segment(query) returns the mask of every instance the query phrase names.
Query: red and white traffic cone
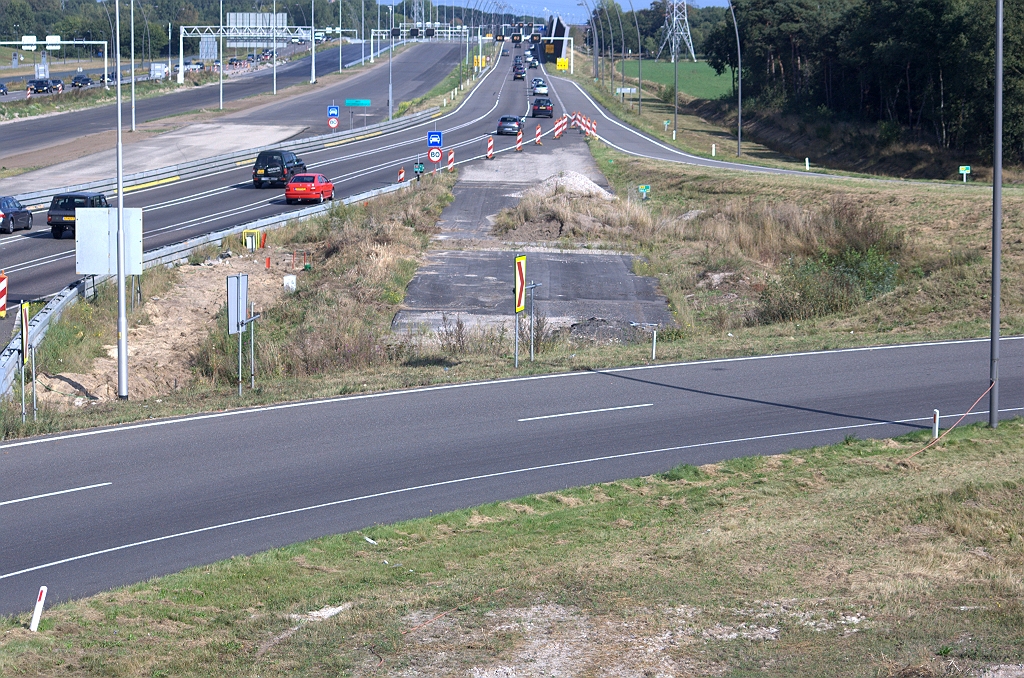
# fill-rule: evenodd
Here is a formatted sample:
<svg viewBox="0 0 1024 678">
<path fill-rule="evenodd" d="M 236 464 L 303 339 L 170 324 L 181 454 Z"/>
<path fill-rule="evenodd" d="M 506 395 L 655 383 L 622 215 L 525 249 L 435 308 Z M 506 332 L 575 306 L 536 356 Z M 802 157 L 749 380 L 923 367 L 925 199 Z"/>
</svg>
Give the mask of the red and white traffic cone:
<svg viewBox="0 0 1024 678">
<path fill-rule="evenodd" d="M 541 140 L 542 133 L 542 129 L 540 124 L 536 125 L 535 138 L 535 145 L 542 145 Z"/>
<path fill-rule="evenodd" d="M 487 152 L 486 156 L 489 160 L 493 159 L 493 137 L 489 135 L 487 143 Z"/>
<path fill-rule="evenodd" d="M 401 183 L 405 181 L 405 172 L 404 167 L 403 167 L 399 169 L 398 174 L 398 182 Z"/>
<path fill-rule="evenodd" d="M 515 149 L 518 153 L 522 151 L 522 144 L 523 134 L 521 129 L 517 131 L 516 145 Z"/>
<path fill-rule="evenodd" d="M 597 138 L 599 138 L 597 134 L 597 122 L 598 121 L 594 120 L 591 123 L 591 133 Z"/>
<path fill-rule="evenodd" d="M 5 318 L 7 313 L 7 303 L 8 281 L 6 276 L 3 271 L 0 271 L 0 318 Z"/>
<path fill-rule="evenodd" d="M 455 156 L 453 148 L 452 150 L 449 150 L 448 157 L 448 162 L 447 167 L 449 172 L 454 172 Z"/>
</svg>

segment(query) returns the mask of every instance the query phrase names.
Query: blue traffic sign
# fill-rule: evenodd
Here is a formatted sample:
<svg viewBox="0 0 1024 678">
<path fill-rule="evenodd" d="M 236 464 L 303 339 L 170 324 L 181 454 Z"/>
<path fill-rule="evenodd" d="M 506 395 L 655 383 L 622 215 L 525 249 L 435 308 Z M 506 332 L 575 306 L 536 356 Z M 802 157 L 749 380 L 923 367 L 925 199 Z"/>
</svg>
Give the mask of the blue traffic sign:
<svg viewBox="0 0 1024 678">
<path fill-rule="evenodd" d="M 428 148 L 443 148 L 442 136 L 442 132 L 438 131 L 429 131 L 427 137 L 427 142 Z"/>
<path fill-rule="evenodd" d="M 340 106 L 328 106 L 328 117 L 332 117 L 337 118 L 340 114 Z"/>
</svg>

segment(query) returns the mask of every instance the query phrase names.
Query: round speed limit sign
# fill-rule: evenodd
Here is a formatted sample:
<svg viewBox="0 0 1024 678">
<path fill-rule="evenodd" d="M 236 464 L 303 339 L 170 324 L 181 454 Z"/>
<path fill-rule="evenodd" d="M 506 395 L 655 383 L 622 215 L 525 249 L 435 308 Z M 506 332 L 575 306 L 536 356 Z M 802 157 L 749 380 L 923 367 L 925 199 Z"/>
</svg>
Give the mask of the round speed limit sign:
<svg viewBox="0 0 1024 678">
<path fill-rule="evenodd" d="M 428 158 L 431 162 L 436 163 L 440 163 L 442 158 L 442 153 L 441 149 L 435 147 L 429 149 Z"/>
<path fill-rule="evenodd" d="M 331 129 L 336 129 L 338 126 L 339 122 L 338 118 L 334 117 L 330 117 L 328 120 L 328 124 Z"/>
</svg>

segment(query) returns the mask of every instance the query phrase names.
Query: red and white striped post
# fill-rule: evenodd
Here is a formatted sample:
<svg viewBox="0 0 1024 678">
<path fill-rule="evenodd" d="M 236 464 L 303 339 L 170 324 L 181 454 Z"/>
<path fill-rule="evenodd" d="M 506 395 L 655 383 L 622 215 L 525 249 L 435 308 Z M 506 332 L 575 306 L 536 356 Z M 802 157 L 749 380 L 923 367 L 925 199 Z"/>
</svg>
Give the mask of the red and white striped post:
<svg viewBox="0 0 1024 678">
<path fill-rule="evenodd" d="M 5 318 L 7 313 L 7 303 L 8 281 L 6 276 L 3 271 L 0 271 L 0 318 Z"/>
<path fill-rule="evenodd" d="M 597 134 L 597 122 L 598 121 L 594 120 L 591 123 L 591 132 L 595 137 L 599 138 Z"/>
<path fill-rule="evenodd" d="M 403 167 L 399 169 L 398 174 L 398 183 L 401 183 L 405 181 L 405 172 L 404 167 Z"/>
<path fill-rule="evenodd" d="M 486 156 L 488 160 L 493 159 L 493 146 L 494 144 L 492 136 L 489 136 L 487 142 L 487 152 Z"/>
<path fill-rule="evenodd" d="M 47 586 L 41 586 L 38 595 L 30 625 L 30 631 L 37 632 L 47 592 Z"/>
<path fill-rule="evenodd" d="M 516 145 L 515 149 L 518 153 L 522 151 L 522 145 L 523 133 L 521 128 L 517 132 Z"/>
<path fill-rule="evenodd" d="M 542 133 L 542 129 L 540 124 L 537 124 L 535 134 L 535 145 L 542 145 L 541 139 Z"/>
<path fill-rule="evenodd" d="M 454 172 L 455 158 L 454 150 L 450 149 L 448 153 L 448 159 L 447 168 L 449 172 Z"/>
</svg>

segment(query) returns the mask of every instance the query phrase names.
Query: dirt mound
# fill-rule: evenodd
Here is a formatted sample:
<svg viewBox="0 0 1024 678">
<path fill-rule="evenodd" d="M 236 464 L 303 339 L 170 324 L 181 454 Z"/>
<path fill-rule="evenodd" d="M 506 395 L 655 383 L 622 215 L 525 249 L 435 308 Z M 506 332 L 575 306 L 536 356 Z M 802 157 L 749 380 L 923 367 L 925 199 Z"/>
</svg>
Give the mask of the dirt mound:
<svg viewBox="0 0 1024 678">
<path fill-rule="evenodd" d="M 611 200 L 615 197 L 585 175 L 570 170 L 566 170 L 547 178 L 538 185 L 526 191 L 524 195 L 535 195 L 542 196 L 551 195 L 560 192 L 573 196 L 588 197 L 596 197 L 607 200 Z"/>
</svg>

